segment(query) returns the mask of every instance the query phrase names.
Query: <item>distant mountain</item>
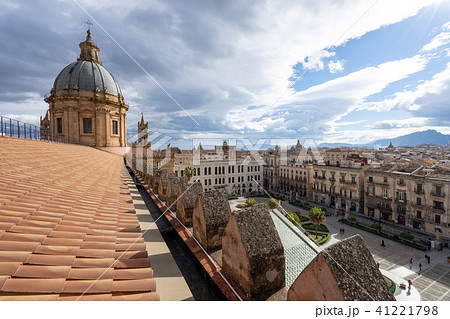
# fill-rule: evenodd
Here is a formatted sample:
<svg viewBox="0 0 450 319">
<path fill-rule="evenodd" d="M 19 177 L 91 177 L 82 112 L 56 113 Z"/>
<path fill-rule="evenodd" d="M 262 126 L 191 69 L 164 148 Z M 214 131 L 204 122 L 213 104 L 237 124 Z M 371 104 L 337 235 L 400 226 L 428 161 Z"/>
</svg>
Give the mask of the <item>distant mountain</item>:
<svg viewBox="0 0 450 319">
<path fill-rule="evenodd" d="M 412 146 L 424 144 L 432 144 L 443 145 L 447 144 L 450 140 L 450 135 L 445 135 L 435 130 L 430 130 L 425 131 L 412 133 L 407 135 L 405 135 L 390 139 L 381 139 L 367 144 L 367 146 L 378 147 L 387 147 L 391 141 L 394 146 Z"/>
<path fill-rule="evenodd" d="M 365 144 L 334 143 L 321 143 L 318 147 L 327 147 L 331 148 L 340 147 L 353 147 L 360 146 L 376 148 L 383 147 L 387 147 L 391 142 L 395 146 L 414 146 L 424 144 L 432 144 L 443 145 L 447 144 L 450 140 L 450 135 L 446 135 L 439 132 L 435 130 L 430 130 L 425 131 L 417 132 L 405 135 L 390 139 L 381 139 Z"/>
</svg>

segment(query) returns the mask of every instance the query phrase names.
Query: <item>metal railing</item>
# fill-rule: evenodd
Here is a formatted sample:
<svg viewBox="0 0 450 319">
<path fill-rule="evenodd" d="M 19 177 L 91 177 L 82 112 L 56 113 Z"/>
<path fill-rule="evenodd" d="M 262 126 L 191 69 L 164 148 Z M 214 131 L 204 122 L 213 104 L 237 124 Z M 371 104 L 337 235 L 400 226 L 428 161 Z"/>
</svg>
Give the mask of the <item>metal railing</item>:
<svg viewBox="0 0 450 319">
<path fill-rule="evenodd" d="M 42 133 L 39 126 L 34 125 L 30 124 L 3 116 L 0 116 L 0 137 L 11 137 L 34 140 L 37 140 L 55 143 L 74 144 L 88 145 L 82 142 L 67 137 L 62 134 L 54 134 L 49 130 Z"/>
<path fill-rule="evenodd" d="M 40 127 L 17 120 L 2 116 L 0 116 L 0 136 L 14 137 L 21 138 L 37 140 L 41 139 Z"/>
</svg>

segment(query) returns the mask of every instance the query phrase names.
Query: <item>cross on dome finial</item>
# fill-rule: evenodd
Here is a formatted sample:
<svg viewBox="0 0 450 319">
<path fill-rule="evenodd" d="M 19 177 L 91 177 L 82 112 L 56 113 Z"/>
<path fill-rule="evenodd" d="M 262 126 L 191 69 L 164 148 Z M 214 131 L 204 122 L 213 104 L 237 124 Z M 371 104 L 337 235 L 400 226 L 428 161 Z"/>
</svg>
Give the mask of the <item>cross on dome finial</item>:
<svg viewBox="0 0 450 319">
<path fill-rule="evenodd" d="M 94 24 L 92 23 L 91 22 L 88 18 L 88 20 L 84 22 L 84 23 L 88 25 L 88 30 L 90 30 L 90 26 Z"/>
</svg>

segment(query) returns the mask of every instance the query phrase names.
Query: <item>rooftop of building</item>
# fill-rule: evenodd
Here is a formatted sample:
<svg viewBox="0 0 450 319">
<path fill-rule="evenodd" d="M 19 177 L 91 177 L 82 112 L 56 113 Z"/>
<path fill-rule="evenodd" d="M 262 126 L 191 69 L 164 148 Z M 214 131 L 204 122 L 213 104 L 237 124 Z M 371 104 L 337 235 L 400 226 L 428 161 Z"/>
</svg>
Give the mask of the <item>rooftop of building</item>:
<svg viewBox="0 0 450 319">
<path fill-rule="evenodd" d="M 107 300 L 159 300 L 156 284 L 149 262 L 147 250 L 123 170 L 123 157 L 84 146 L 48 143 L 14 138 L 0 137 L 1 174 L 0 179 L 0 300 Z"/>
</svg>

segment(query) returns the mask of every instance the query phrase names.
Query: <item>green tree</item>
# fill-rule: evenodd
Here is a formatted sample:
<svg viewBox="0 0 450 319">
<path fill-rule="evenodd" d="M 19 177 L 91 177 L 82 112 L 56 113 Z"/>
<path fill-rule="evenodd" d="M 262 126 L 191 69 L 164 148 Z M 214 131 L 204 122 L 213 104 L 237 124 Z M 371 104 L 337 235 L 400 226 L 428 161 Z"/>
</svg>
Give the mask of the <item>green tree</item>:
<svg viewBox="0 0 450 319">
<path fill-rule="evenodd" d="M 316 238 L 316 240 L 318 235 L 317 232 L 317 228 L 320 224 L 321 226 L 325 220 L 326 217 L 324 212 L 319 208 L 318 207 L 314 207 L 310 209 L 308 217 L 311 222 L 315 225 Z"/>
<path fill-rule="evenodd" d="M 288 213 L 285 215 L 287 219 L 291 221 L 295 226 L 299 226 L 298 225 L 300 222 L 300 220 L 297 214 L 293 212 L 289 213 Z"/>
<path fill-rule="evenodd" d="M 246 201 L 246 206 L 249 207 L 250 207 L 256 204 L 256 203 L 255 199 L 251 198 L 248 198 Z"/>
<path fill-rule="evenodd" d="M 268 201 L 268 205 L 270 209 L 275 209 L 278 205 L 278 203 L 276 199 L 274 198 L 270 198 Z"/>
<path fill-rule="evenodd" d="M 189 166 L 187 167 L 186 167 L 184 171 L 184 175 L 185 175 L 188 181 L 190 181 L 195 174 L 195 169 Z"/>
</svg>

